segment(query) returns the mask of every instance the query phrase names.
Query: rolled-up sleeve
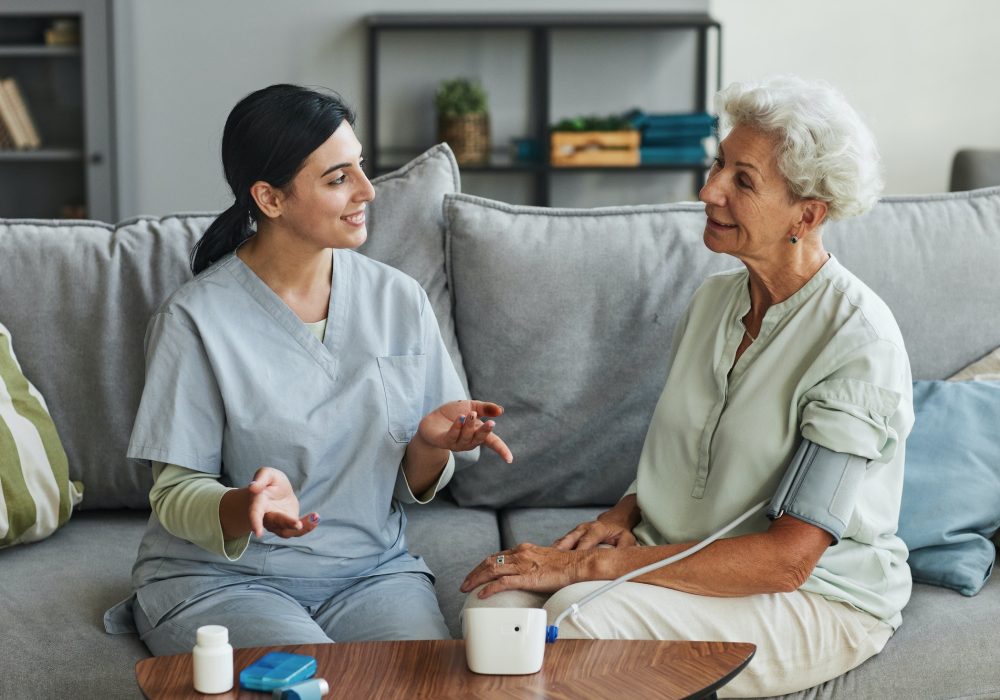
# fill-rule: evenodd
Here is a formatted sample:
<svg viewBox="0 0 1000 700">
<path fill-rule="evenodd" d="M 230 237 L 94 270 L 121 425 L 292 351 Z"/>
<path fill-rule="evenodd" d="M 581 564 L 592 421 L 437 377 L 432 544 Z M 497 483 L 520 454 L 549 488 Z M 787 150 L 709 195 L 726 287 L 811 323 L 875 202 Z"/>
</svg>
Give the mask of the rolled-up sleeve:
<svg viewBox="0 0 1000 700">
<path fill-rule="evenodd" d="M 908 427 L 913 418 L 896 414 L 908 410 L 909 402 L 904 400 L 909 395 L 908 362 L 904 351 L 889 341 L 878 340 L 863 345 L 845 355 L 833 372 L 802 395 L 799 402 L 801 435 L 806 439 L 834 451 L 856 455 L 876 462 L 889 462 L 897 452 L 901 425 Z"/>
</svg>

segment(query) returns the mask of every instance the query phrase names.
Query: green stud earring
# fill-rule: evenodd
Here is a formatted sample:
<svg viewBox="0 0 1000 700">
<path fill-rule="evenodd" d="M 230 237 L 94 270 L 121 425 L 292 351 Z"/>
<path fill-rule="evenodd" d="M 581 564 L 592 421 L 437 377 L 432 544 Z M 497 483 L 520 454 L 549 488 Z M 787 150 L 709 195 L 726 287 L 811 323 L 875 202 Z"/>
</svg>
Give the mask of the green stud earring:
<svg viewBox="0 0 1000 700">
<path fill-rule="evenodd" d="M 793 245 L 797 243 L 798 241 L 798 239 L 795 235 L 791 236 L 790 241 Z"/>
</svg>

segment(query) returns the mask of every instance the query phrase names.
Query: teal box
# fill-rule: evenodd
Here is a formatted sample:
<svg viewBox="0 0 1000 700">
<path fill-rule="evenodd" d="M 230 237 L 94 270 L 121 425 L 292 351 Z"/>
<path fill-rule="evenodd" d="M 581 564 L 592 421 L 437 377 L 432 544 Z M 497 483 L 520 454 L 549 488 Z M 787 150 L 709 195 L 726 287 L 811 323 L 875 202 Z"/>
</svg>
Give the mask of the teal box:
<svg viewBox="0 0 1000 700">
<path fill-rule="evenodd" d="M 240 686 L 245 689 L 268 692 L 278 688 L 282 688 L 309 679 L 316 673 L 317 667 L 316 660 L 312 657 L 304 655 L 284 652 L 270 652 L 251 664 L 240 673 Z"/>
</svg>

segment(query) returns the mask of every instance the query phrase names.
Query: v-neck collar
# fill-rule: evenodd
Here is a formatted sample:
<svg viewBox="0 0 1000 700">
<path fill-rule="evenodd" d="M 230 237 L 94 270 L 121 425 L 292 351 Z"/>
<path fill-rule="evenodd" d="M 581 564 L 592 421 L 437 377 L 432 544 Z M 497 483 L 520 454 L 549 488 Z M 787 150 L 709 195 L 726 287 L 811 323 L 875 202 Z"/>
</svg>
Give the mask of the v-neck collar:
<svg viewBox="0 0 1000 700">
<path fill-rule="evenodd" d="M 217 264 L 228 271 L 277 323 L 286 332 L 315 360 L 331 379 L 336 379 L 337 362 L 343 342 L 344 317 L 350 305 L 348 297 L 350 286 L 351 263 L 349 255 L 335 249 L 332 256 L 331 291 L 328 306 L 326 333 L 323 342 L 319 340 L 306 325 L 270 287 L 244 262 L 234 253 Z"/>
</svg>

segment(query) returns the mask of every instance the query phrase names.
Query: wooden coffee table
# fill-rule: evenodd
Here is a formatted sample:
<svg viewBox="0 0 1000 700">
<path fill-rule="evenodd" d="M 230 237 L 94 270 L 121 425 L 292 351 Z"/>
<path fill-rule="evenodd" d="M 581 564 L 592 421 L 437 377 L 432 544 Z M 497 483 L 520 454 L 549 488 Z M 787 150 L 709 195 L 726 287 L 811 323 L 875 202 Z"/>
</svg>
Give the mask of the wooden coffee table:
<svg viewBox="0 0 1000 700">
<path fill-rule="evenodd" d="M 239 671 L 268 651 L 279 650 L 309 655 L 317 659 L 319 677 L 327 679 L 331 691 L 323 700 L 341 699 L 488 698 L 616 698 L 709 698 L 747 665 L 756 650 L 754 644 L 719 642 L 562 640 L 546 647 L 543 669 L 537 674 L 521 676 L 491 676 L 474 674 L 467 668 L 463 641 L 432 641 L 365 642 L 238 649 L 234 654 L 237 684 Z M 143 659 L 136 664 L 137 681 L 145 696 L 156 700 L 199 697 L 205 698 L 261 700 L 271 695 L 236 688 L 228 693 L 208 696 L 195 693 L 192 684 L 192 658 L 190 654 Z"/>
</svg>

